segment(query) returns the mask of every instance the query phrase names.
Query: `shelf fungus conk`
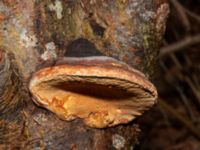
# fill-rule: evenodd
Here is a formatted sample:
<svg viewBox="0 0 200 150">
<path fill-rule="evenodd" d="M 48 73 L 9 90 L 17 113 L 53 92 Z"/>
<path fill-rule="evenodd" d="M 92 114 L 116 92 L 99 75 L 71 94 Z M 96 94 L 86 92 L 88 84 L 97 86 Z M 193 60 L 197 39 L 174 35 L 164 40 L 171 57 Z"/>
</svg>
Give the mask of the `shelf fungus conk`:
<svg viewBox="0 0 200 150">
<path fill-rule="evenodd" d="M 70 121 L 80 117 L 88 126 L 98 128 L 110 127 L 115 125 L 128 123 L 135 118 L 140 115 L 154 104 L 157 98 L 157 93 L 156 89 L 150 81 L 148 81 L 142 73 L 121 62 L 109 57 L 100 56 L 98 57 L 88 57 L 78 58 L 68 57 L 64 58 L 58 62 L 53 66 L 44 68 L 34 73 L 30 81 L 29 87 L 32 94 L 34 102 L 40 106 L 46 108 L 56 114 L 62 119 Z"/>
</svg>

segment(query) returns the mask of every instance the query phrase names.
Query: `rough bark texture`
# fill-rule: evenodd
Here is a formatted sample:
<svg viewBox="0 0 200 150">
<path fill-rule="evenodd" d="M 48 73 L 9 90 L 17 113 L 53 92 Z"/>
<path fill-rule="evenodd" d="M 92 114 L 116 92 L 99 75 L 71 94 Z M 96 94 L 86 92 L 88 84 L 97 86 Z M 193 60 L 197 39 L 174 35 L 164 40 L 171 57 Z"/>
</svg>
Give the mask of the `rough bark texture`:
<svg viewBox="0 0 200 150">
<path fill-rule="evenodd" d="M 164 0 L 151 0 L 149 1 L 141 0 L 52 0 L 2 0 L 0 3 L 0 114 L 0 149 L 54 149 L 58 150 L 67 149 L 92 149 L 97 149 L 101 150 L 106 149 L 133 149 L 137 141 L 139 129 L 137 125 L 130 124 L 106 129 L 93 129 L 84 125 L 81 120 L 75 120 L 71 122 L 62 121 L 49 111 L 40 108 L 33 103 L 28 88 L 28 84 L 32 74 L 38 70 L 41 66 L 48 65 L 54 65 L 56 60 L 62 57 L 73 55 L 77 56 L 81 53 L 88 53 L 90 56 L 99 54 L 113 57 L 128 64 L 134 68 L 140 70 L 150 79 L 152 76 L 160 41 L 164 32 L 166 19 L 168 12 L 168 3 Z M 76 51 L 79 48 L 88 47 L 85 49 L 92 49 L 92 51 Z"/>
</svg>

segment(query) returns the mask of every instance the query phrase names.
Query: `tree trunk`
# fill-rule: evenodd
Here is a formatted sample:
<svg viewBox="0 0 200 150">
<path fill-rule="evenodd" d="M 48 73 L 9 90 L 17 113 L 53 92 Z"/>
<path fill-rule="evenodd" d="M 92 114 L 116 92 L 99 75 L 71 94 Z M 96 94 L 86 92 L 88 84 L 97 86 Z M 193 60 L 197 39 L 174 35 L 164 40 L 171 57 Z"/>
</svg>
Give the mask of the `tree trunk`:
<svg viewBox="0 0 200 150">
<path fill-rule="evenodd" d="M 139 126 L 134 122 L 130 122 L 137 116 L 142 114 L 145 110 L 153 105 L 157 96 L 152 83 L 147 80 L 152 80 L 154 67 L 160 44 L 165 28 L 165 23 L 168 12 L 168 3 L 164 0 L 151 0 L 149 1 L 139 0 L 33 0 L 2 0 L 0 3 L 0 110 L 0 149 L 46 149 L 55 150 L 70 149 L 77 150 L 87 149 L 96 150 L 117 149 L 133 149 L 138 142 Z M 36 98 L 38 93 L 34 93 L 31 86 L 37 75 L 42 72 L 47 68 L 54 69 L 64 63 L 63 59 L 70 60 L 67 65 L 71 67 L 78 62 L 79 67 L 84 70 L 86 66 L 99 68 L 96 70 L 119 70 L 123 73 L 131 74 L 125 83 L 124 77 L 115 77 L 116 84 L 112 82 L 108 81 L 115 72 L 111 74 L 106 72 L 101 75 L 106 80 L 99 80 L 99 74 L 95 75 L 95 85 L 89 78 L 86 82 L 86 76 L 92 72 L 80 77 L 82 81 L 67 81 L 73 84 L 79 82 L 83 84 L 87 83 L 93 87 L 97 85 L 97 95 L 99 89 L 103 89 L 99 85 L 103 86 L 104 94 L 108 89 L 104 86 L 112 86 L 112 88 L 119 88 L 123 91 L 129 91 L 127 82 L 134 86 L 135 94 L 142 94 L 134 99 L 133 106 L 128 100 L 127 107 L 131 106 L 134 111 L 127 108 L 123 107 L 128 113 L 128 117 L 123 113 L 118 114 L 114 113 L 112 122 L 104 122 L 106 117 L 102 115 L 104 110 L 109 114 L 111 108 L 115 111 L 114 106 L 125 104 L 126 101 L 122 101 L 110 103 L 108 109 L 104 103 L 95 102 L 94 105 L 101 104 L 106 108 L 98 109 L 98 113 L 92 111 L 87 113 L 77 114 L 71 118 L 61 111 L 60 107 L 48 104 L 48 106 L 41 104 L 40 98 Z M 47 77 L 43 77 L 45 83 L 48 87 L 52 88 L 50 84 L 46 84 Z M 85 105 L 90 102 L 87 98 L 85 102 L 79 103 Z M 91 118 L 86 115 L 97 113 Z M 79 61 L 74 61 L 69 57 L 74 57 Z M 138 97 L 148 95 L 147 99 Z M 92 57 L 95 61 L 84 58 Z M 99 81 L 107 83 L 105 85 L 97 82 Z M 51 81 L 57 81 L 58 79 L 52 78 Z M 52 95 L 51 91 L 46 95 Z M 76 100 L 75 108 L 79 100 Z M 105 61 L 104 56 L 109 59 Z M 102 94 L 101 97 L 109 95 Z M 124 85 L 117 85 L 118 82 Z M 40 87 L 38 92 L 43 89 Z M 83 111 L 86 111 L 86 105 Z"/>
</svg>

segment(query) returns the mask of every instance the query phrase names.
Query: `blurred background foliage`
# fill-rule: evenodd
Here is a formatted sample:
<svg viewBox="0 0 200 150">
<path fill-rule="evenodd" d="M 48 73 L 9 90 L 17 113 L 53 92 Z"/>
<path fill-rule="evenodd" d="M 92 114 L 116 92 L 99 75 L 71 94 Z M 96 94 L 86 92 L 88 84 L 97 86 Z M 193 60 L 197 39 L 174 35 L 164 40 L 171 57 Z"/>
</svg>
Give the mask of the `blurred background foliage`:
<svg viewBox="0 0 200 150">
<path fill-rule="evenodd" d="M 142 134 L 139 146 L 135 149 L 142 150 L 200 150 L 200 0 L 169 0 L 171 12 L 169 16 L 165 35 L 158 59 L 158 65 L 155 82 L 159 92 L 158 104 L 152 109 L 137 121 L 141 124 Z"/>
</svg>

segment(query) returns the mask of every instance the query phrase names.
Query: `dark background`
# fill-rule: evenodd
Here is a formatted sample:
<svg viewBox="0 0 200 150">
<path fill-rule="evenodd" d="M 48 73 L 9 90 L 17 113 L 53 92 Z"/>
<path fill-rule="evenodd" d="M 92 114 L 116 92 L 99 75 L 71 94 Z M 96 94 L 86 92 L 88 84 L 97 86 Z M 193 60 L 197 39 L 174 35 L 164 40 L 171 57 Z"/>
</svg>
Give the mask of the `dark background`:
<svg viewBox="0 0 200 150">
<path fill-rule="evenodd" d="M 200 0 L 169 0 L 171 12 L 169 16 L 165 35 L 158 60 L 158 63 L 155 81 L 159 94 L 158 104 L 144 115 L 136 121 L 140 123 L 143 135 L 140 138 L 140 142 L 136 149 L 141 150 L 200 150 Z"/>
</svg>

